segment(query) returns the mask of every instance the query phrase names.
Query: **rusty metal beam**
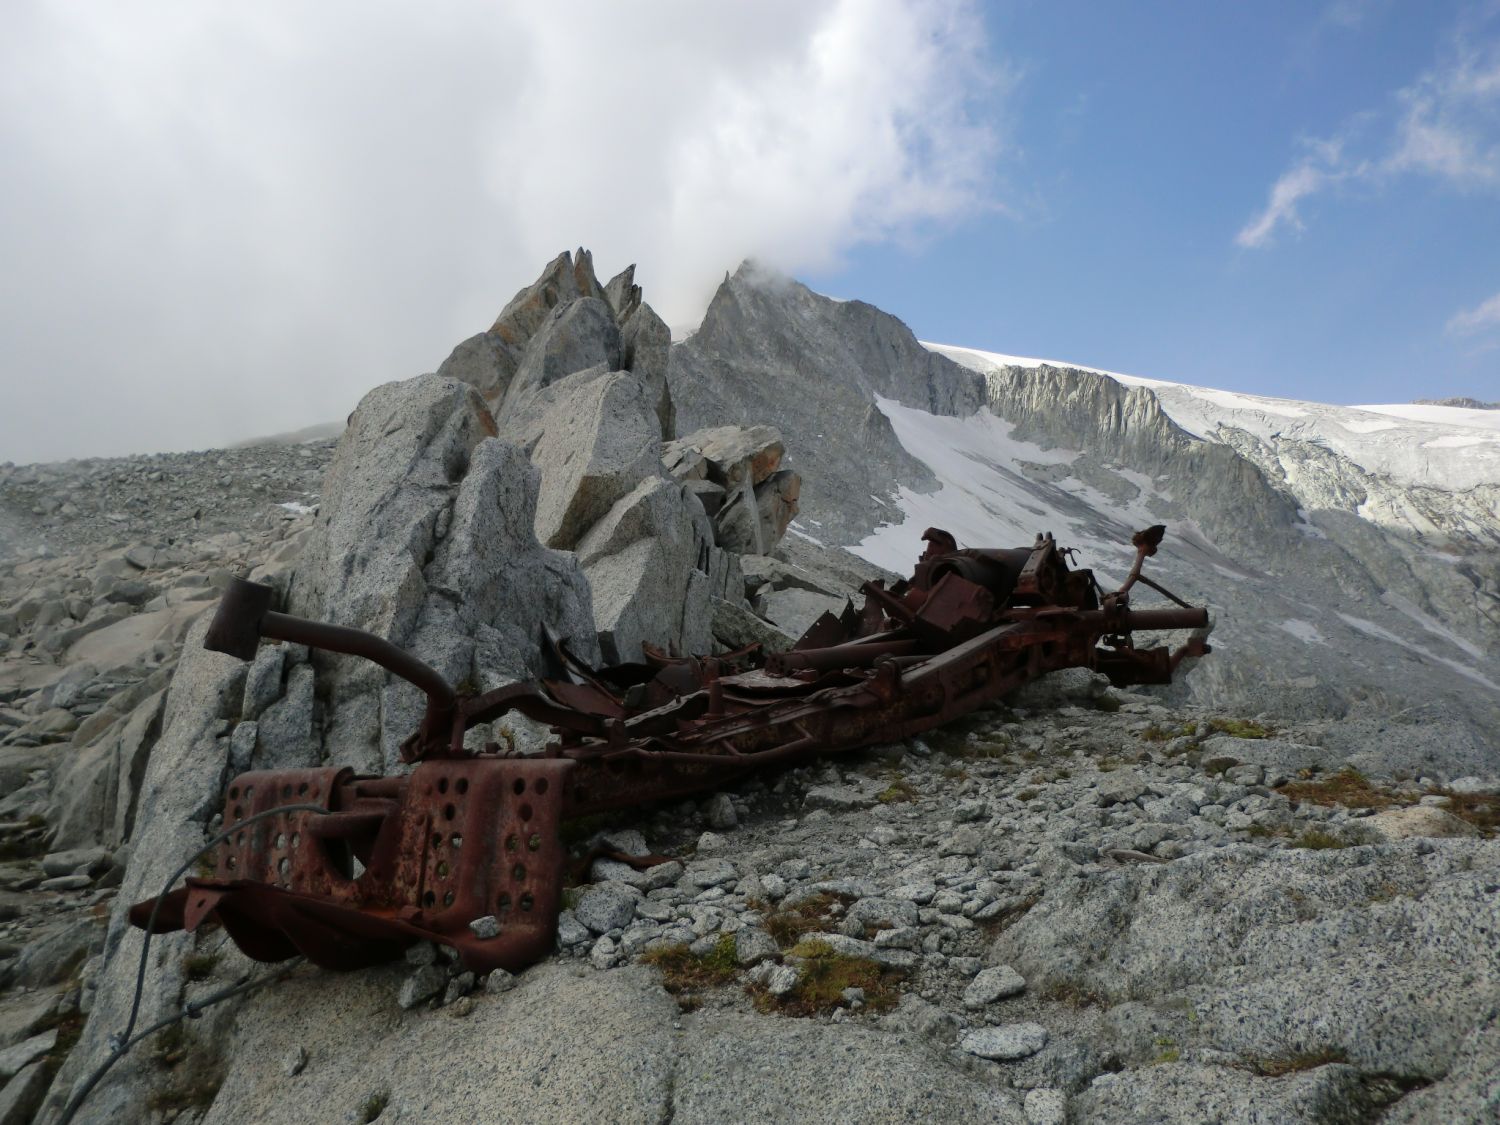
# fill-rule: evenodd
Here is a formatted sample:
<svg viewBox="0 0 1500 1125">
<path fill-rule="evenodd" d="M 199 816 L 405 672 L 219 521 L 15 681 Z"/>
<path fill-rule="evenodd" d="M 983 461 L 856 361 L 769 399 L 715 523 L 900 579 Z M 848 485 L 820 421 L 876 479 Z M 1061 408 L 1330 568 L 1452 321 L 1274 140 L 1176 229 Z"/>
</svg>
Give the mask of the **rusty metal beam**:
<svg viewBox="0 0 1500 1125">
<path fill-rule="evenodd" d="M 567 859 L 558 830 L 570 818 L 711 791 L 750 772 L 920 734 L 1000 698 L 1041 674 L 1067 667 L 1097 668 L 1119 684 L 1169 682 L 1181 659 L 1210 651 L 1199 635 L 1176 650 L 1134 647 L 1134 632 L 1208 628 L 1206 609 L 1134 609 L 1128 594 L 1165 529 L 1153 528 L 1136 536 L 1137 559 L 1125 588 L 1100 598 L 1091 572 L 1070 570 L 1050 536 L 1039 536 L 1031 549 L 957 552 L 949 535 L 934 528 L 912 577 L 891 587 L 866 583 L 864 611 L 825 616 L 788 652 L 763 658 L 753 649 L 701 660 L 652 654 L 648 665 L 591 670 L 569 667 L 570 680 L 518 684 L 463 699 L 433 669 L 372 634 L 272 612 L 269 590 L 238 582 L 226 592 L 206 645 L 249 657 L 261 637 L 285 639 L 371 659 L 428 692 L 429 711 L 402 751 L 417 766 L 407 777 L 371 778 L 333 769 L 249 773 L 229 783 L 223 824 L 248 824 L 220 848 L 215 871 L 162 899 L 158 929 L 221 924 L 248 956 L 273 962 L 299 953 L 328 968 L 350 968 L 388 959 L 418 939 L 446 943 L 474 970 L 518 969 L 551 951 Z M 541 756 L 520 756 L 492 744 L 476 755 L 464 748 L 464 732 L 514 711 L 549 724 L 556 738 Z M 133 906 L 131 920 L 144 926 L 156 900 Z"/>
</svg>

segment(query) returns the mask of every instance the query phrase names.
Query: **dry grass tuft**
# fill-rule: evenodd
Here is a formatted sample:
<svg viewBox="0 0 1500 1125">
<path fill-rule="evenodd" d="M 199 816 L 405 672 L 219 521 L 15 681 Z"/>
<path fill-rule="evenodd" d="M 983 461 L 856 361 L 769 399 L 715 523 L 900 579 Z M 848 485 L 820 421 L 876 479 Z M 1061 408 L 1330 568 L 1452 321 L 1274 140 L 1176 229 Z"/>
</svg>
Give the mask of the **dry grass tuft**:
<svg viewBox="0 0 1500 1125">
<path fill-rule="evenodd" d="M 1107 1005 L 1107 997 L 1078 979 L 1070 978 L 1055 978 L 1045 984 L 1038 992 L 1041 999 L 1075 1008 L 1100 1007 Z"/>
<path fill-rule="evenodd" d="M 1346 768 L 1326 778 L 1293 781 L 1279 787 L 1276 791 L 1293 801 L 1303 801 L 1326 806 L 1340 805 L 1349 808 L 1384 809 L 1401 803 L 1397 795 L 1388 790 L 1373 785 L 1358 770 Z"/>
<path fill-rule="evenodd" d="M 1459 794 L 1447 789 L 1437 789 L 1434 793 L 1450 798 L 1450 803 L 1446 811 L 1472 824 L 1479 829 L 1483 835 L 1492 837 L 1500 833 L 1500 795 Z"/>
<path fill-rule="evenodd" d="M 1308 829 L 1289 843 L 1288 847 L 1315 850 L 1341 849 L 1351 846 L 1349 842 L 1324 831 L 1316 829 Z"/>
<path fill-rule="evenodd" d="M 1164 726 L 1154 723 L 1138 732 L 1137 737 L 1143 741 L 1151 743 L 1166 743 L 1178 737 L 1192 736 L 1196 729 L 1196 724 L 1191 722 L 1185 722 L 1174 726 Z"/>
</svg>

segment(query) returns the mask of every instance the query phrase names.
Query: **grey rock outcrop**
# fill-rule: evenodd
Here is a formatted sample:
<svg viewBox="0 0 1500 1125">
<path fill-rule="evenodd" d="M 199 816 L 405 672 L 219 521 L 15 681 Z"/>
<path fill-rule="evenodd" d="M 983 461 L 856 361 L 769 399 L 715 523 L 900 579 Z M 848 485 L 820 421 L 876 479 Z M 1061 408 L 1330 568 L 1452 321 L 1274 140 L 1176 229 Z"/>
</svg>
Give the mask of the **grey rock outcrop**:
<svg viewBox="0 0 1500 1125">
<path fill-rule="evenodd" d="M 563 252 L 549 264 L 535 282 L 523 289 L 507 304 L 489 330 L 513 346 L 524 347 L 541 327 L 554 309 L 580 299 L 607 299 L 605 291 L 599 284 L 595 275 L 591 253 L 579 247 L 575 254 Z"/>
<path fill-rule="evenodd" d="M 1393 1074 L 1439 1082 L 1458 1063 L 1472 1030 L 1491 1015 L 1500 995 L 1500 948 L 1473 935 L 1493 932 L 1499 918 L 1491 887 L 1500 869 L 1500 843 L 1412 841 L 1404 844 L 1317 851 L 1266 852 L 1256 848 L 1223 849 L 1161 867 L 1132 868 L 1064 880 L 1049 889 L 1046 899 L 997 940 L 992 954 L 1019 968 L 1032 988 L 1073 988 L 1111 1004 L 1145 1001 L 1169 1027 L 1150 1034 L 1195 1050 L 1216 1051 L 1241 1062 L 1319 1056 L 1348 1062 L 1366 1074 Z M 1119 1040 L 1108 1046 L 1122 1057 L 1152 1050 L 1150 1038 L 1133 1048 Z"/>
<path fill-rule="evenodd" d="M 659 435 L 654 410 L 643 385 L 626 372 L 613 371 L 592 377 L 569 380 L 568 393 L 559 394 L 541 420 L 541 434 L 530 454 L 541 473 L 537 534 L 544 544 L 570 550 L 624 496 L 645 478 L 659 475 Z"/>
<path fill-rule="evenodd" d="M 599 366 L 608 371 L 629 370 L 644 387 L 657 418 L 658 438 L 669 439 L 675 434 L 675 415 L 667 378 L 670 355 L 670 329 L 643 299 L 631 265 L 602 287 L 596 277 L 591 253 L 581 248 L 573 253 L 563 252 L 546 267 L 536 281 L 517 293 L 488 330 L 460 343 L 436 373 L 468 383 L 480 391 L 513 441 L 528 426 L 514 424 L 515 417 L 535 416 L 539 410 L 534 400 L 550 385 L 581 370 Z"/>
<path fill-rule="evenodd" d="M 493 407 L 504 401 L 530 342 L 556 310 L 582 298 L 599 299 L 605 295 L 594 276 L 591 256 L 581 248 L 576 255 L 565 252 L 549 263 L 537 280 L 517 293 L 505 307 L 489 329 L 461 342 L 438 369 L 437 374 L 473 385 Z"/>
<path fill-rule="evenodd" d="M 436 371 L 440 377 L 454 379 L 474 387 L 491 402 L 503 401 L 519 363 L 520 348 L 508 343 L 497 333 L 483 331 L 459 343 Z"/>
<path fill-rule="evenodd" d="M 53 847 L 70 848 L 99 843 L 113 845 L 129 839 L 134 826 L 136 802 L 149 755 L 160 734 L 166 691 L 158 691 L 75 755 L 54 789 L 48 819 L 55 827 Z"/>
<path fill-rule="evenodd" d="M 1146 1069 L 1102 1077 L 1073 1103 L 1074 1120 L 1125 1125 L 1196 1125 L 1201 1122 L 1302 1121 L 1350 1122 L 1369 1119 L 1386 1101 L 1367 1088 L 1356 1068 L 1335 1064 L 1276 1078 L 1259 1077 L 1248 1071 L 1224 1066 L 1184 1063 L 1166 1063 Z"/>
<path fill-rule="evenodd" d="M 533 529 L 540 474 L 514 446 L 492 439 L 493 421 L 476 391 L 454 381 L 426 376 L 373 390 L 355 412 L 330 469 L 323 507 L 291 586 L 292 611 L 318 619 L 355 624 L 412 650 L 455 682 L 466 681 L 487 689 L 540 671 L 537 640 L 545 623 L 588 660 L 595 652 L 587 586 L 570 559 L 538 546 Z M 385 771 L 421 714 L 421 694 L 367 662 L 320 653 L 313 660 L 330 698 L 326 752 L 342 762 Z"/>
<path fill-rule="evenodd" d="M 797 512 L 802 478 L 797 473 L 781 467 L 785 448 L 779 432 L 771 426 L 722 426 L 705 428 L 665 445 L 663 461 L 674 477 L 687 483 L 705 502 L 705 510 L 714 520 L 716 542 L 722 547 L 739 554 L 767 555 L 776 547 Z"/>
<path fill-rule="evenodd" d="M 737 601 L 743 596 L 732 552 L 722 549 L 707 509 L 719 514 L 725 503 L 704 487 L 673 485 L 662 467 L 662 441 L 674 438 L 674 409 L 668 382 L 671 332 L 643 299 L 631 266 L 601 287 L 586 250 L 554 259 L 539 280 L 512 300 L 489 333 L 499 342 L 484 346 L 468 340 L 450 361 L 453 371 L 479 369 L 486 397 L 495 407 L 499 435 L 521 447 L 541 472 L 536 531 L 546 546 L 576 550 L 588 573 L 599 641 L 608 659 L 640 660 L 643 642 L 677 654 L 708 653 L 713 645 L 711 597 Z M 795 510 L 797 481 L 783 478 L 770 488 L 745 525 L 758 535 L 763 524 L 777 537 Z M 491 377 L 493 355 L 519 349 L 503 378 Z"/>
<path fill-rule="evenodd" d="M 779 542 L 797 512 L 801 486 L 801 477 L 790 470 L 780 470 L 756 485 L 752 491 L 741 490 L 730 494 L 718 514 L 716 523 L 719 542 L 728 549 L 744 554 L 766 554 Z"/>
<path fill-rule="evenodd" d="M 59 1108 L 74 1087 L 109 1052 L 109 1036 L 125 1024 L 132 1004 L 143 934 L 129 925 L 126 913 L 130 903 L 161 893 L 164 881 L 203 845 L 206 825 L 219 808 L 228 741 L 218 733 L 239 712 L 247 666 L 234 658 L 205 650 L 201 645 L 210 621 L 202 616 L 190 632 L 165 703 L 162 736 L 151 752 L 137 805 L 130 860 L 112 910 L 104 940 L 105 969 L 97 977 L 91 1016 L 78 1043 L 52 1085 L 48 1100 Z M 142 997 L 141 1020 L 149 1024 L 175 1008 L 185 983 L 182 961 L 195 939 L 182 933 L 153 938 Z M 156 1081 L 149 1060 L 127 1055 L 94 1093 L 88 1108 L 103 1119 L 128 1116 Z"/>
<path fill-rule="evenodd" d="M 738 569 L 732 558 L 714 546 L 708 519 L 679 485 L 662 475 L 647 478 L 617 502 L 578 544 L 578 554 L 593 591 L 595 618 L 606 661 L 640 660 L 642 642 L 684 655 L 709 653 L 712 639 L 711 597 L 738 594 Z"/>
<path fill-rule="evenodd" d="M 582 297 L 556 307 L 528 343 L 499 413 L 503 417 L 514 409 L 512 405 L 575 372 L 598 366 L 610 371 L 622 369 L 623 352 L 620 331 L 608 302 L 592 297 Z"/>
</svg>

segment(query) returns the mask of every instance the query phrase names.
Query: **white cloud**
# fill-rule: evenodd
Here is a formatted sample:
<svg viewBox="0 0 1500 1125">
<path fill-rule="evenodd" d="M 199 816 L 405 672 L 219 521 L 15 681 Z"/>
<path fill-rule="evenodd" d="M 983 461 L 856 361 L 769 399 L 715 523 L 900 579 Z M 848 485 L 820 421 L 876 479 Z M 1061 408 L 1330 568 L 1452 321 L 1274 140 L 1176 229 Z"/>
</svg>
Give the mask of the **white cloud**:
<svg viewBox="0 0 1500 1125">
<path fill-rule="evenodd" d="M 1446 326 L 1448 333 L 1456 335 L 1471 335 L 1500 327 L 1500 293 L 1497 293 L 1471 309 L 1460 311 L 1449 320 Z"/>
<path fill-rule="evenodd" d="M 1390 118 L 1371 155 L 1358 160 L 1344 154 L 1345 140 L 1310 142 L 1314 151 L 1276 179 L 1265 208 L 1236 233 L 1235 242 L 1242 247 L 1259 248 L 1268 245 L 1279 226 L 1303 229 L 1297 203 L 1314 193 L 1345 182 L 1362 181 L 1379 184 L 1401 174 L 1424 175 L 1461 190 L 1482 190 L 1500 187 L 1500 35 L 1466 23 L 1461 26 L 1442 62 L 1393 95 L 1399 111 Z M 1361 114 L 1354 121 L 1365 124 L 1370 115 Z"/>
<path fill-rule="evenodd" d="M 697 316 L 723 272 L 751 254 L 789 271 L 828 266 L 857 243 L 894 238 L 990 206 L 997 137 L 975 106 L 997 92 L 977 6 L 930 0 L 771 0 L 753 5 L 705 5 L 687 0 L 502 5 L 476 0 L 429 7 L 342 2 L 224 5 L 185 0 L 64 5 L 25 0 L 8 13 L 0 54 L 0 252 L 8 266 L 0 285 L 0 460 L 206 445 L 344 415 L 368 386 L 435 367 L 455 341 L 479 329 L 560 250 L 586 244 L 605 273 L 635 262 L 648 299 L 674 324 Z"/>
<path fill-rule="evenodd" d="M 1304 229 L 1297 208 L 1298 202 L 1339 178 L 1337 174 L 1317 165 L 1313 160 L 1307 160 L 1282 175 L 1272 187 L 1266 207 L 1239 231 L 1234 241 L 1242 247 L 1257 248 L 1267 245 L 1277 228 L 1284 225 L 1297 230 Z"/>
<path fill-rule="evenodd" d="M 1500 40 L 1481 47 L 1466 44 L 1451 63 L 1423 75 L 1416 84 L 1397 95 L 1403 107 L 1391 152 L 1385 162 L 1386 171 L 1423 173 L 1445 179 L 1461 187 L 1500 185 L 1500 82 Z"/>
</svg>

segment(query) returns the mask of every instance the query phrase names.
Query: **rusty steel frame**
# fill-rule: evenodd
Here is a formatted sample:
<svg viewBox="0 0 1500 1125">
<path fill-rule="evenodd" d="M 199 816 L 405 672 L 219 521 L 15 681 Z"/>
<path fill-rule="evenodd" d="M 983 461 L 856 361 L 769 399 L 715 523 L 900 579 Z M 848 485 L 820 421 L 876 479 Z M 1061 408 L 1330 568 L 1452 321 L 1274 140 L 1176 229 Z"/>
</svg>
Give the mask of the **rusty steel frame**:
<svg viewBox="0 0 1500 1125">
<path fill-rule="evenodd" d="M 250 660 L 262 639 L 283 640 L 370 659 L 427 692 L 428 712 L 401 750 L 410 774 L 371 778 L 340 768 L 250 772 L 233 779 L 225 795 L 224 828 L 261 816 L 220 845 L 213 875 L 131 908 L 131 921 L 144 928 L 156 906 L 159 933 L 220 923 L 248 957 L 275 962 L 299 954 L 324 967 L 343 970 L 389 960 L 420 939 L 446 944 L 472 970 L 519 969 L 552 951 L 568 856 L 559 830 L 568 819 L 711 791 L 756 770 L 915 736 L 993 702 L 1046 672 L 1072 667 L 1096 668 L 1118 685 L 1169 682 L 1182 659 L 1207 653 L 1208 611 L 1187 605 L 1140 574 L 1166 529 L 1155 527 L 1135 535 L 1136 559 L 1124 587 L 1106 595 L 1088 570 L 1071 570 L 1050 535 L 1016 550 L 956 550 L 952 535 L 932 528 L 913 576 L 890 586 L 866 582 L 864 608 L 823 615 L 788 652 L 763 656 L 755 646 L 712 658 L 673 658 L 648 647 L 646 663 L 591 670 L 548 634 L 549 657 L 565 674 L 465 697 L 431 668 L 381 637 L 271 611 L 271 589 L 237 579 L 223 597 L 204 646 Z M 492 743 L 476 754 L 464 748 L 465 733 L 514 711 L 551 726 L 555 738 L 540 755 L 523 756 Z M 1197 629 L 1176 651 L 1134 646 L 1135 631 Z M 1133 609 L 1128 594 L 1137 580 L 1163 592 L 1179 608 Z"/>
</svg>

